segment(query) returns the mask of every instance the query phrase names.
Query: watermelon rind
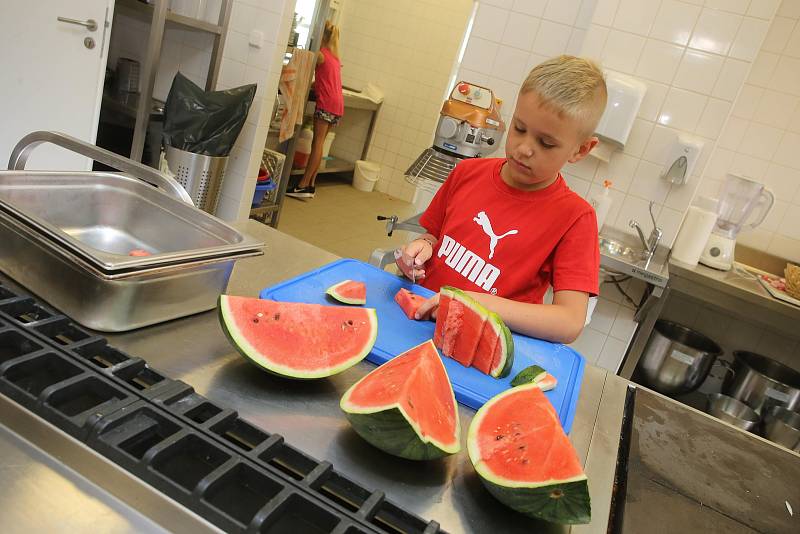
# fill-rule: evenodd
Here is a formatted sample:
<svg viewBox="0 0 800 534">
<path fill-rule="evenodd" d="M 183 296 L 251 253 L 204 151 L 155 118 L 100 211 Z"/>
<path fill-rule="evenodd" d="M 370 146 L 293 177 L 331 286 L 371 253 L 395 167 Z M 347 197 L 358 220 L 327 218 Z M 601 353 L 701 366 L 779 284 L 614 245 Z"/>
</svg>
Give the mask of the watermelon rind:
<svg viewBox="0 0 800 534">
<path fill-rule="evenodd" d="M 374 446 L 390 454 L 410 460 L 431 460 L 457 453 L 461 450 L 460 437 L 460 423 L 456 407 L 456 425 L 452 443 L 442 443 L 429 436 L 423 436 L 418 425 L 396 401 L 385 405 L 364 407 L 350 402 L 350 395 L 366 377 L 365 376 L 349 388 L 341 398 L 340 407 L 355 430 L 361 437 Z M 442 367 L 445 377 L 449 380 L 445 366 L 437 355 L 437 359 Z M 458 407 L 451 387 L 453 406 Z M 410 351 L 432 341 L 428 340 L 422 344 L 412 347 Z M 435 347 L 430 347 L 435 352 Z"/>
<path fill-rule="evenodd" d="M 547 374 L 545 369 L 538 365 L 534 365 L 527 367 L 518 373 L 510 382 L 511 386 L 514 387 L 529 383 L 536 383 L 544 379 Z"/>
<path fill-rule="evenodd" d="M 591 519 L 591 510 L 588 480 L 585 474 L 564 479 L 529 482 L 507 479 L 489 470 L 481 460 L 477 433 L 483 418 L 495 404 L 508 395 L 516 394 L 525 389 L 539 388 L 534 382 L 509 389 L 493 397 L 478 410 L 473 419 L 468 430 L 467 443 L 468 455 L 483 484 L 492 495 L 501 502 L 514 510 L 530 517 L 563 524 L 582 524 L 589 523 Z"/>
<path fill-rule="evenodd" d="M 513 366 L 514 360 L 514 344 L 511 332 L 501 319 L 498 314 L 491 312 L 487 321 L 487 325 L 491 325 L 498 334 L 500 345 L 501 343 L 501 357 L 500 361 L 493 365 L 490 371 L 490 375 L 496 378 L 503 378 L 509 375 Z"/>
<path fill-rule="evenodd" d="M 378 326 L 378 320 L 376 310 L 369 308 L 363 308 L 370 322 L 371 335 L 369 340 L 364 344 L 363 349 L 338 365 L 312 370 L 302 370 L 275 363 L 269 360 L 269 356 L 257 350 L 236 330 L 234 318 L 230 309 L 227 295 L 220 295 L 218 302 L 218 312 L 222 328 L 224 333 L 231 343 L 246 360 L 262 369 L 278 376 L 302 380 L 328 377 L 339 373 L 353 366 L 365 358 L 370 352 L 377 338 Z"/>
<path fill-rule="evenodd" d="M 354 281 L 348 279 L 338 283 L 331 286 L 326 290 L 326 294 L 330 296 L 334 299 L 340 302 L 345 304 L 356 305 L 362 305 L 366 303 L 366 299 L 353 298 L 349 298 L 337 292 L 341 286 L 350 283 Z"/>
</svg>

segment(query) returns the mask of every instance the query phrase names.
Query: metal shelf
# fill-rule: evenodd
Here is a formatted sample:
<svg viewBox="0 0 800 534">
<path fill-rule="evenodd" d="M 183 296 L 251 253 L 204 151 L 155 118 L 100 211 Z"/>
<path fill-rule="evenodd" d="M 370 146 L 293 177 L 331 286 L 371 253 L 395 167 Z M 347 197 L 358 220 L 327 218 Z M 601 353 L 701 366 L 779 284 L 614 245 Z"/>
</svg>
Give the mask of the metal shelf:
<svg viewBox="0 0 800 534">
<path fill-rule="evenodd" d="M 326 161 L 326 165 L 318 170 L 318 174 L 352 172 L 356 165 L 352 162 L 334 157 Z M 303 175 L 306 169 L 293 169 L 290 175 Z"/>
<path fill-rule="evenodd" d="M 196 19 L 168 11 L 167 10 L 165 17 L 166 22 L 185 28 L 201 31 L 221 36 L 224 30 L 223 26 L 215 24 L 202 20 Z M 146 20 L 151 20 L 155 8 L 153 4 L 149 4 L 136 0 L 117 0 L 116 5 L 131 13 L 138 15 Z"/>
</svg>

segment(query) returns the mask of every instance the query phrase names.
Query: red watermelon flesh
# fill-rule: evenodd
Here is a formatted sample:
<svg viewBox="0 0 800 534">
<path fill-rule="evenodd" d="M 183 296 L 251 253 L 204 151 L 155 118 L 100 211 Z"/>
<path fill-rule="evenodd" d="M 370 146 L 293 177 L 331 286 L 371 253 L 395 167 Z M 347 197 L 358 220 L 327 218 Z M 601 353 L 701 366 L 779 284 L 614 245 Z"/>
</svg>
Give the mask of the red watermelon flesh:
<svg viewBox="0 0 800 534">
<path fill-rule="evenodd" d="M 330 296 L 340 302 L 348 304 L 361 305 L 366 303 L 366 286 L 363 282 L 350 280 L 345 280 L 327 288 L 326 293 Z"/>
<path fill-rule="evenodd" d="M 563 430 L 553 407 L 535 382 L 510 389 L 494 397 L 477 412 L 470 426 L 468 437 L 468 452 L 474 467 L 491 493 L 505 504 L 525 514 L 561 523 L 588 522 L 590 515 L 589 495 L 585 475 L 577 455 Z"/>
<path fill-rule="evenodd" d="M 497 355 L 499 339 L 495 331 L 487 322 L 484 326 L 478 344 L 475 357 L 471 365 L 485 374 L 490 374 L 490 370 L 493 362 Z"/>
<path fill-rule="evenodd" d="M 351 387 L 342 398 L 340 404 L 358 433 L 375 445 L 391 453 L 411 459 L 424 459 L 457 452 L 460 448 L 459 437 L 460 432 L 456 403 L 447 373 L 435 347 L 429 340 L 384 363 Z M 398 409 L 403 422 L 387 422 L 388 416 L 379 414 Z"/>
<path fill-rule="evenodd" d="M 419 295 L 413 293 L 402 287 L 395 295 L 394 299 L 409 319 L 413 320 L 415 319 L 415 315 L 418 309 L 427 299 Z"/>
<path fill-rule="evenodd" d="M 374 309 L 281 302 L 251 298 L 221 295 L 219 303 L 221 323 L 225 332 L 242 355 L 266 370 L 284 376 L 296 378 L 315 378 L 333 375 L 350 367 L 361 360 L 370 352 L 377 336 L 377 316 Z"/>
<path fill-rule="evenodd" d="M 443 330 L 444 328 L 444 322 L 447 316 L 449 308 L 449 304 L 452 299 L 452 292 L 446 288 L 441 288 L 439 295 L 439 303 L 436 318 L 436 323 L 433 340 L 435 347 L 442 347 Z"/>
</svg>

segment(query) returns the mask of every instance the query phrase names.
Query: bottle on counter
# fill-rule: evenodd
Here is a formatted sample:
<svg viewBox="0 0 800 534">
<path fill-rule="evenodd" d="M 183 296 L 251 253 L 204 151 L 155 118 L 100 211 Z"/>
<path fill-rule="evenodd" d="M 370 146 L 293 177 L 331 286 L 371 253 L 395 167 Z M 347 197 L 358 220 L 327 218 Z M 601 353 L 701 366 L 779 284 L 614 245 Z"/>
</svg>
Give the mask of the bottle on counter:
<svg viewBox="0 0 800 534">
<path fill-rule="evenodd" d="M 693 266 L 697 264 L 717 220 L 717 199 L 702 196 L 696 198 L 694 202 L 689 206 L 671 251 L 671 258 Z"/>
<path fill-rule="evenodd" d="M 600 231 L 610 210 L 613 200 L 609 193 L 610 188 L 613 182 L 609 180 L 603 180 L 603 190 L 599 194 L 595 195 L 590 199 L 590 203 L 595 210 L 596 214 L 598 232 Z"/>
<path fill-rule="evenodd" d="M 298 135 L 293 164 L 293 169 L 304 169 L 307 165 L 310 155 L 313 137 L 313 130 L 309 127 L 304 126 Z"/>
</svg>

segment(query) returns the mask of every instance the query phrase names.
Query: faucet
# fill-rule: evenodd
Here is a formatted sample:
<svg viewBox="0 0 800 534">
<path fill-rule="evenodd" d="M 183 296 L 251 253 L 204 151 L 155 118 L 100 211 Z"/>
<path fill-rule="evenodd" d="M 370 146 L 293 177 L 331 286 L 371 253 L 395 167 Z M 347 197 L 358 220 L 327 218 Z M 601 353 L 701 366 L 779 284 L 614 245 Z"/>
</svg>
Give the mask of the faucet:
<svg viewBox="0 0 800 534">
<path fill-rule="evenodd" d="M 655 253 L 657 246 L 661 239 L 663 234 L 662 229 L 657 226 L 656 220 L 653 211 L 653 207 L 655 203 L 652 200 L 649 204 L 649 212 L 653 226 L 653 228 L 647 240 L 638 222 L 632 219 L 629 222 L 629 226 L 636 230 L 641 241 L 646 255 L 646 260 L 645 269 Z"/>
</svg>

